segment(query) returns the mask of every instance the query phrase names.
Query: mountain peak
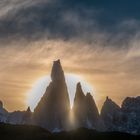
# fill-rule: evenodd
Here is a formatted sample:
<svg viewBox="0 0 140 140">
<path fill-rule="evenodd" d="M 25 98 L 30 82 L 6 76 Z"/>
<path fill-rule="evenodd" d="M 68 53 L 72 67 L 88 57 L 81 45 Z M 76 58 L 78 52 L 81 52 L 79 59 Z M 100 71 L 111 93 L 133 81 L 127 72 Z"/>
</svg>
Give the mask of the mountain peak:
<svg viewBox="0 0 140 140">
<path fill-rule="evenodd" d="M 127 97 L 122 103 L 122 108 L 123 110 L 132 111 L 139 111 L 140 109 L 140 96 L 136 97 Z"/>
<path fill-rule="evenodd" d="M 27 109 L 27 112 L 31 112 L 31 110 L 29 106 Z"/>
<path fill-rule="evenodd" d="M 77 84 L 77 90 L 82 90 L 81 83 L 79 81 Z"/>
<path fill-rule="evenodd" d="M 78 81 L 76 88 L 75 100 L 76 98 L 80 99 L 78 98 L 84 98 L 85 97 L 84 93 L 82 89 L 81 83 L 79 82 Z"/>
<path fill-rule="evenodd" d="M 113 102 L 107 95 L 105 102 Z"/>
<path fill-rule="evenodd" d="M 111 100 L 107 95 L 105 102 L 104 101 L 104 106 L 111 108 L 112 107 L 120 109 L 120 108 L 113 100 L 112 102 L 112 98 Z"/>
<path fill-rule="evenodd" d="M 64 75 L 64 74 L 61 64 L 60 59 L 59 59 L 53 62 L 53 64 L 51 73 L 51 77 L 52 81 L 55 81 L 53 82 L 57 81 L 61 81 L 65 80 Z"/>
<path fill-rule="evenodd" d="M 51 75 L 52 80 L 46 90 L 43 96 L 35 109 L 33 117 L 33 120 L 35 123 L 36 124 L 48 129 L 48 130 L 52 131 L 61 130 L 67 129 L 69 121 L 69 116 L 70 105 L 68 92 L 67 87 L 65 80 L 64 73 L 61 65 L 60 60 L 58 60 L 53 62 L 52 70 Z"/>
</svg>

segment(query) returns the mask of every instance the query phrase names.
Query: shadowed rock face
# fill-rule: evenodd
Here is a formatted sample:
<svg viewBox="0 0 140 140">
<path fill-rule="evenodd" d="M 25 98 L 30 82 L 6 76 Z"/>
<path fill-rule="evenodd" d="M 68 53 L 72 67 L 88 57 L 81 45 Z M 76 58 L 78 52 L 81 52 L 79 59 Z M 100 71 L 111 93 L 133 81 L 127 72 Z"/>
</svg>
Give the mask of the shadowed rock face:
<svg viewBox="0 0 140 140">
<path fill-rule="evenodd" d="M 128 97 L 123 101 L 122 106 L 123 118 L 124 130 L 124 131 L 129 133 L 140 134 L 140 97 L 135 97 L 137 98 L 132 97 Z"/>
<path fill-rule="evenodd" d="M 74 115 L 74 119 L 76 127 L 82 127 L 86 126 L 86 106 L 85 101 L 86 101 L 85 97 L 86 97 L 83 92 L 81 86 L 81 85 L 82 84 L 78 83 L 76 88 L 76 92 L 74 100 L 73 111 Z"/>
<path fill-rule="evenodd" d="M 119 127 L 121 124 L 121 109 L 117 104 L 107 97 L 105 102 L 104 102 L 103 106 L 101 110 L 101 117 L 105 125 L 106 129 L 106 130 L 111 131 L 118 131 Z"/>
<path fill-rule="evenodd" d="M 97 108 L 94 100 L 90 93 L 86 93 L 88 94 L 86 95 L 85 96 L 82 90 L 81 85 L 79 82 L 77 85 L 76 92 L 75 96 L 73 109 L 75 121 L 76 127 L 82 127 L 93 128 L 97 128 L 97 124 L 99 120 L 99 115 L 98 110 Z"/>
<path fill-rule="evenodd" d="M 140 110 L 140 96 L 135 98 L 133 97 L 128 97 L 123 101 L 122 106 L 122 110 L 128 112 L 139 112 Z"/>
<path fill-rule="evenodd" d="M 63 70 L 61 66 L 60 60 L 56 61 L 54 61 L 52 69 L 51 76 L 52 81 L 47 88 L 45 93 L 43 97 L 41 99 L 34 111 L 34 117 L 33 119 L 35 124 L 39 125 L 52 131 L 58 131 L 62 130 L 67 129 L 68 123 L 69 114 L 70 110 L 70 103 L 67 88 L 66 84 Z"/>
<path fill-rule="evenodd" d="M 133 98 L 131 97 L 127 97 L 123 102 L 121 108 L 114 102 L 111 99 L 107 98 L 102 108 L 101 113 L 101 117 L 103 120 L 107 131 L 117 131 L 131 133 L 136 134 L 140 134 L 140 97 Z"/>
<path fill-rule="evenodd" d="M 86 98 L 86 102 L 87 116 L 88 120 L 87 118 L 87 127 L 90 128 L 99 129 L 100 125 L 99 127 L 99 122 L 101 126 L 101 124 L 99 114 L 97 107 L 93 98 L 91 94 L 89 93 L 87 93 Z"/>
</svg>

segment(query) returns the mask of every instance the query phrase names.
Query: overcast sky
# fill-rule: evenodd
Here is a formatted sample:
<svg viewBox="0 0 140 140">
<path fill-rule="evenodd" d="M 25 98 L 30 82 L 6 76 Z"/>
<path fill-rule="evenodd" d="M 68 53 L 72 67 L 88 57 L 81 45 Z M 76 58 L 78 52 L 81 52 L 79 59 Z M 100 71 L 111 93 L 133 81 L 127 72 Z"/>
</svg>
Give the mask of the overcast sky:
<svg viewBox="0 0 140 140">
<path fill-rule="evenodd" d="M 73 73 L 83 77 L 90 84 L 95 88 L 96 94 L 92 93 L 99 107 L 100 108 L 107 95 L 120 105 L 122 101 L 126 96 L 138 96 L 140 93 L 140 28 L 140 2 L 137 0 L 108 0 L 104 1 L 98 0 L 1 0 L 0 3 L 0 98 L 4 103 L 6 108 L 10 111 L 21 109 L 22 110 L 28 106 L 26 103 L 29 92 L 36 80 L 40 79 L 40 77 L 50 74 L 52 63 L 53 60 L 60 59 L 66 73 Z"/>
</svg>

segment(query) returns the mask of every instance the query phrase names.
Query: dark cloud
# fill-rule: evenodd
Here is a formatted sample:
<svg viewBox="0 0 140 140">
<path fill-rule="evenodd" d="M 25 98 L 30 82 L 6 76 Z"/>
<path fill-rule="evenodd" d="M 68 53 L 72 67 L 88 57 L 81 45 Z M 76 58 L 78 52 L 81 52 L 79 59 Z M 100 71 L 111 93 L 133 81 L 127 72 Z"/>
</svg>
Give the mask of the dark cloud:
<svg viewBox="0 0 140 140">
<path fill-rule="evenodd" d="M 54 0 L 50 1 L 46 0 L 37 1 L 35 2 L 31 0 L 30 1 L 18 2 L 16 0 L 12 0 L 13 2 L 6 7 L 6 1 L 1 2 L 1 4 L 10 10 L 4 14 L 0 17 L 0 38 L 3 39 L 12 38 L 10 39 L 24 38 L 29 40 L 30 39 L 51 38 L 59 38 L 66 39 L 81 38 L 89 41 L 96 41 L 97 34 L 101 34 L 106 36 L 105 41 L 115 44 L 117 40 L 117 42 L 121 42 L 126 43 L 125 41 L 127 41 L 135 35 L 138 31 L 140 16 L 139 6 L 140 4 L 137 0 L 127 0 L 127 5 L 125 1 L 117 0 L 119 1 L 113 1 L 109 0 L 105 1 L 97 0 Z M 13 3 L 17 5 L 14 8 Z"/>
</svg>

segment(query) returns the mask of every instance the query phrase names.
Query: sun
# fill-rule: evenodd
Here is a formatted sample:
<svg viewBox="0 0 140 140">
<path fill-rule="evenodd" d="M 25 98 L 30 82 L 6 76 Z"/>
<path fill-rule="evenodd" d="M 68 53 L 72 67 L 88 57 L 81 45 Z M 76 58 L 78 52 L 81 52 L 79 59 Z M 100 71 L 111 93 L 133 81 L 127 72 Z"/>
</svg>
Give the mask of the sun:
<svg viewBox="0 0 140 140">
<path fill-rule="evenodd" d="M 46 76 L 42 77 L 38 80 L 33 85 L 32 89 L 28 92 L 27 101 L 27 105 L 31 107 L 32 112 L 37 105 L 39 101 L 45 92 L 45 91 L 47 87 L 51 81 L 51 77 L 49 76 Z M 79 76 L 75 74 L 66 73 L 65 76 L 66 81 L 69 95 L 71 107 L 73 106 L 73 102 L 76 90 L 76 86 L 78 82 L 80 82 L 82 86 L 82 88 L 85 94 L 88 92 L 93 93 L 94 93 L 95 96 L 95 89 L 80 76 Z"/>
</svg>

